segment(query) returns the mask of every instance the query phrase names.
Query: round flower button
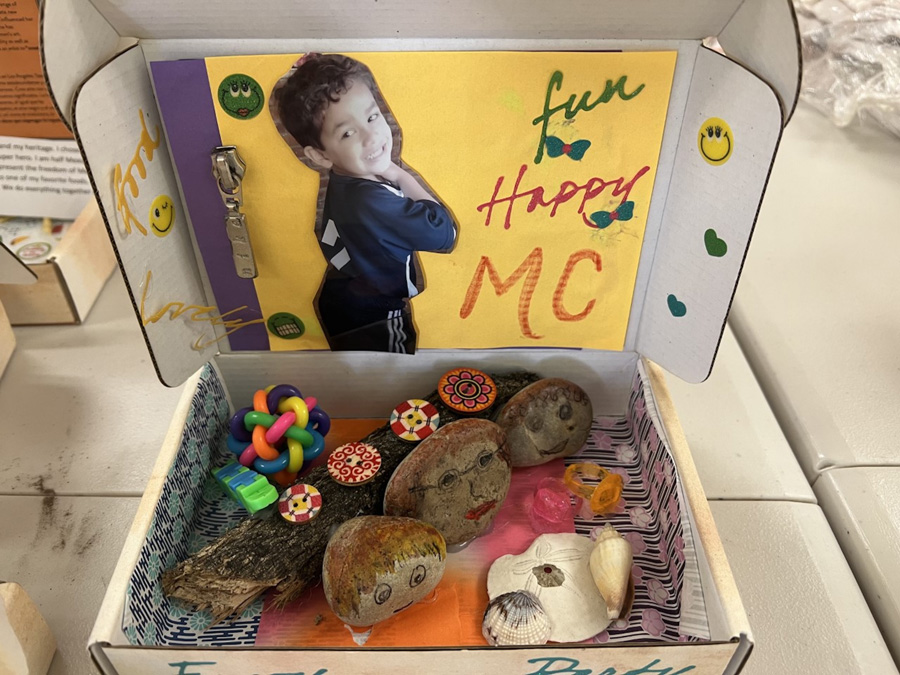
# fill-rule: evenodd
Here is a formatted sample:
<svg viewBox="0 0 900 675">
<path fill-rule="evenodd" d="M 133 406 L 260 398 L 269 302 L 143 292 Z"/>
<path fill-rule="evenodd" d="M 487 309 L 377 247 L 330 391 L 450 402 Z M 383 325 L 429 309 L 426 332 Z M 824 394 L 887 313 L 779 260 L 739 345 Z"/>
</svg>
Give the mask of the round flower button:
<svg viewBox="0 0 900 675">
<path fill-rule="evenodd" d="M 396 407 L 390 415 L 390 428 L 401 440 L 415 442 L 423 440 L 438 429 L 440 418 L 437 408 L 427 401 L 420 399 L 409 399 Z"/>
<path fill-rule="evenodd" d="M 354 442 L 337 447 L 328 458 L 327 467 L 330 476 L 337 483 L 350 486 L 363 484 L 373 479 L 381 467 L 382 459 L 378 450 L 373 446 L 359 442 Z"/>
<path fill-rule="evenodd" d="M 440 379 L 438 387 L 438 393 L 443 403 L 457 412 L 471 414 L 482 412 L 490 408 L 494 403 L 497 396 L 497 388 L 492 378 L 484 372 L 469 368 L 458 368 L 445 373 Z"/>
<path fill-rule="evenodd" d="M 306 484 L 297 484 L 284 491 L 279 500 L 278 509 L 283 518 L 291 522 L 300 523 L 309 521 L 316 517 L 321 510 L 322 504 L 322 497 L 320 492 L 313 486 Z"/>
</svg>

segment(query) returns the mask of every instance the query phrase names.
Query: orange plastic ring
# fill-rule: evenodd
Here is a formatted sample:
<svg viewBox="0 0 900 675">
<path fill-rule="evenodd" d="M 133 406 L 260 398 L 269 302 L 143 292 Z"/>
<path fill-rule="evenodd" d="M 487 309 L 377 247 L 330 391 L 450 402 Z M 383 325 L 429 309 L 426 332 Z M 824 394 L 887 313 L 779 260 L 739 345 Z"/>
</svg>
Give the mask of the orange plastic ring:
<svg viewBox="0 0 900 675">
<path fill-rule="evenodd" d="M 291 486 L 296 480 L 297 476 L 297 472 L 291 472 L 287 469 L 275 473 L 271 476 L 280 486 Z"/>
<path fill-rule="evenodd" d="M 255 411 L 267 414 L 271 414 L 267 407 L 266 398 L 266 392 L 263 390 L 257 390 L 253 397 L 253 407 Z"/>
<path fill-rule="evenodd" d="M 252 434 L 252 444 L 258 455 L 264 459 L 270 461 L 275 459 L 280 455 L 279 451 L 269 444 L 265 438 L 266 426 L 258 425 L 254 427 Z"/>
<path fill-rule="evenodd" d="M 598 515 L 612 510 L 620 499 L 624 484 L 620 475 L 614 474 L 594 463 L 576 463 L 567 467 L 564 477 L 564 482 L 569 490 L 577 496 L 588 501 L 592 512 Z M 601 480 L 595 488 L 584 484 L 582 477 Z"/>
</svg>

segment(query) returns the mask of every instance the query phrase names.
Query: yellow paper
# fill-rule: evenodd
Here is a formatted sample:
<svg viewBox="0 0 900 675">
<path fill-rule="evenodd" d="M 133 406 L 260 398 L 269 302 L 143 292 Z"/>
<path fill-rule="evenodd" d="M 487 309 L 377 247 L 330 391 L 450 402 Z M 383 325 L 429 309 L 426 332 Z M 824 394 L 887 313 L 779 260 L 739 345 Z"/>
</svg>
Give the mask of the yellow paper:
<svg viewBox="0 0 900 675">
<path fill-rule="evenodd" d="M 419 253 L 427 288 L 411 301 L 419 348 L 567 347 L 622 350 L 666 118 L 676 52 L 606 53 L 351 53 L 370 68 L 403 133 L 402 161 L 417 171 L 455 216 L 460 230 L 452 254 Z M 234 119 L 215 106 L 222 143 L 237 145 L 248 167 L 243 186 L 247 220 L 260 275 L 255 281 L 263 316 L 286 311 L 303 318 L 308 332 L 297 341 L 269 337 L 272 350 L 328 348 L 312 305 L 327 267 L 314 233 L 319 175 L 302 164 L 281 137 L 267 108 L 252 119 Z M 222 79 L 237 72 L 252 76 L 267 95 L 300 55 L 210 58 L 206 60 L 213 100 Z M 553 143 L 563 154 L 549 155 Z"/>
</svg>

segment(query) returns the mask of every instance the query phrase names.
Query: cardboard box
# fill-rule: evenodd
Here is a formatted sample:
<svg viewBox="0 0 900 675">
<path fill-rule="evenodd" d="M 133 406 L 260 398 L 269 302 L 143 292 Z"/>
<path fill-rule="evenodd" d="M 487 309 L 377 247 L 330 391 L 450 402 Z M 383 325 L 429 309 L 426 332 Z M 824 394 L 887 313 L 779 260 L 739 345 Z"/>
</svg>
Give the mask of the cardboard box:
<svg viewBox="0 0 900 675">
<path fill-rule="evenodd" d="M 91 636 L 90 653 L 104 673 L 275 673 L 442 672 L 577 673 L 739 673 L 752 647 L 749 628 L 723 550 L 660 372 L 648 358 L 688 381 L 701 382 L 710 373 L 782 129 L 796 102 L 799 79 L 799 51 L 793 10 L 789 0 L 730 0 L 726 2 L 567 2 L 549 7 L 542 2 L 488 3 L 466 0 L 425 7 L 407 0 L 308 2 L 299 5 L 220 3 L 208 10 L 183 3 L 130 0 L 112 6 L 80 0 L 46 0 L 42 17 L 44 62 L 54 96 L 72 120 L 159 378 L 171 386 L 190 378 Z M 216 306 L 189 227 L 180 227 L 164 237 L 147 237 L 129 224 L 114 177 L 138 171 L 142 196 L 171 195 L 177 213 L 186 214 L 185 199 L 166 145 L 152 146 L 154 130 L 162 128 L 147 65 L 152 61 L 239 54 L 426 50 L 677 51 L 678 57 L 623 351 L 528 349 L 421 350 L 415 357 L 353 352 L 256 353 L 229 350 L 223 325 L 214 326 L 218 340 L 202 339 L 195 322 L 173 320 L 191 308 L 199 312 Z M 158 604 L 134 602 L 159 590 L 140 586 L 167 562 L 151 556 L 150 545 L 176 482 L 195 469 L 188 462 L 214 463 L 226 400 L 247 401 L 261 382 L 304 382 L 334 418 L 383 416 L 385 404 L 431 390 L 440 374 L 462 363 L 492 371 L 523 368 L 573 380 L 587 390 L 598 414 L 626 415 L 634 392 L 645 392 L 652 427 L 673 458 L 680 487 L 677 508 L 696 544 L 694 555 L 709 638 L 697 642 L 554 645 L 533 648 L 393 649 L 254 648 L 249 642 L 203 635 L 154 643 L 161 633 L 153 617 Z M 715 170 L 698 153 L 698 134 L 710 118 L 726 119 L 743 149 Z M 152 316 L 143 310 L 171 298 L 177 310 Z M 702 45 L 715 36 L 729 58 Z M 197 442 L 198 412 L 207 416 Z M 713 252 L 725 240 L 728 256 Z M 202 375 L 191 375 L 209 361 Z"/>
<path fill-rule="evenodd" d="M 0 377 L 3 374 L 15 349 L 16 341 L 8 316 L 1 302 L 0 304 Z"/>
<path fill-rule="evenodd" d="M 96 201 L 92 198 L 65 234 L 50 259 L 45 262 L 27 266 L 36 277 L 36 282 L 28 285 L 0 285 L 0 298 L 13 325 L 50 324 L 78 324 L 85 320 L 100 292 L 116 265 L 114 252 L 108 243 L 108 235 Z"/>
<path fill-rule="evenodd" d="M 36 277 L 25 264 L 20 261 L 14 253 L 4 246 L 0 246 L 0 285 L 25 285 L 35 283 Z M 0 303 L 0 377 L 4 373 L 15 349 L 16 343 L 16 338 L 6 311 L 1 301 Z"/>
</svg>

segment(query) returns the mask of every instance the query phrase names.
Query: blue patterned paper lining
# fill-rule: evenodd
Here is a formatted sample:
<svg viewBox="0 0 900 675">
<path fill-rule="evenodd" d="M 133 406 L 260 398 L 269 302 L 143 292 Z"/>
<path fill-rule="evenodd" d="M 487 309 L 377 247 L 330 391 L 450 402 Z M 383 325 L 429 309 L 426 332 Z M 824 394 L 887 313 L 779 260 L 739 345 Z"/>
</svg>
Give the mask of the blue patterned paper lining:
<svg viewBox="0 0 900 675">
<path fill-rule="evenodd" d="M 229 410 L 224 389 L 216 373 L 210 366 L 206 366 L 192 400 L 176 457 L 166 477 L 155 513 L 127 588 L 122 630 L 133 645 L 197 646 L 250 646 L 254 645 L 262 609 L 262 599 L 250 605 L 237 620 L 212 625 L 212 615 L 207 611 L 195 611 L 179 601 L 171 600 L 163 594 L 160 580 L 163 572 L 202 548 L 239 523 L 247 515 L 240 505 L 226 496 L 210 473 L 212 469 L 224 464 L 231 457 L 224 444 L 228 430 Z"/>
<path fill-rule="evenodd" d="M 246 511 L 224 494 L 209 472 L 232 458 L 225 445 L 229 413 L 225 391 L 214 369 L 205 367 L 192 402 L 176 458 L 166 478 L 152 522 L 126 590 L 122 629 L 131 644 L 178 646 L 254 646 L 263 606 L 261 598 L 248 607 L 239 619 L 212 625 L 212 616 L 165 597 L 160 582 L 162 572 L 204 547 L 246 517 Z M 628 626 L 615 624 L 598 636 L 597 641 L 659 640 L 666 641 L 693 639 L 678 633 L 684 554 L 682 507 L 674 463 L 662 437 L 647 412 L 643 383 L 639 374 L 635 377 L 628 413 L 624 417 L 596 419 L 590 439 L 578 459 L 595 461 L 620 473 L 626 480 L 626 510 L 603 522 L 611 522 L 636 547 L 635 564 L 640 578 L 636 580 L 636 600 Z M 576 530 L 587 535 L 596 523 L 577 521 Z"/>
</svg>

